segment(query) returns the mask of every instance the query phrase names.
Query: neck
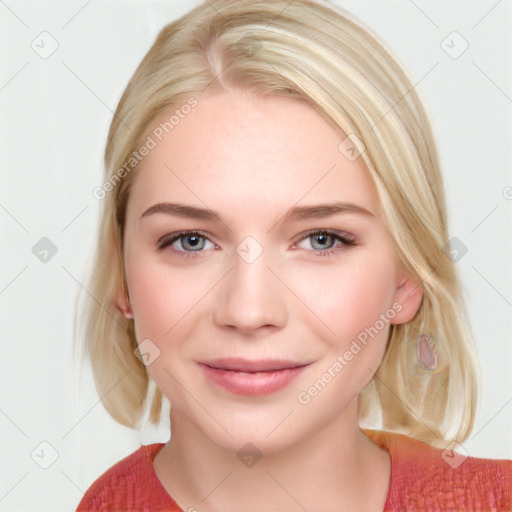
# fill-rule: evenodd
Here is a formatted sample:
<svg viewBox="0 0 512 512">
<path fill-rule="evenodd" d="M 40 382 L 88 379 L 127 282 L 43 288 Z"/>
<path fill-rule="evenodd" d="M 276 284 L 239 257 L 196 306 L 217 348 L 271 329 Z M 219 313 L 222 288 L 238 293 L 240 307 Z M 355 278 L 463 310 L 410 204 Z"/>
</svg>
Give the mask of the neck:
<svg viewBox="0 0 512 512">
<path fill-rule="evenodd" d="M 348 421 L 348 415 L 333 422 L 322 431 L 312 432 L 302 441 L 271 453 L 256 454 L 236 452 L 214 443 L 193 424 L 179 414 L 171 414 L 172 438 L 155 458 L 155 467 L 157 474 L 169 493 L 184 511 L 196 509 L 201 512 L 226 511 L 297 511 L 358 510 L 371 512 L 382 510 L 387 496 L 390 470 L 389 455 L 374 444 L 360 430 L 357 421 L 357 414 L 351 414 L 353 421 Z M 353 409 L 357 412 L 357 403 Z"/>
</svg>

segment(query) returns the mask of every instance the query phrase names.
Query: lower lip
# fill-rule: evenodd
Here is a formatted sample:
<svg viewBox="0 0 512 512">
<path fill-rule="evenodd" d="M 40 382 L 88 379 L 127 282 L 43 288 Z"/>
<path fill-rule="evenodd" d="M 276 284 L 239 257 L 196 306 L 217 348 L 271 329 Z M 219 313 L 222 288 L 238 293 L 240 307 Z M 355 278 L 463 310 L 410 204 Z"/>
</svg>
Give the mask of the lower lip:
<svg viewBox="0 0 512 512">
<path fill-rule="evenodd" d="M 248 373 L 215 368 L 199 363 L 208 379 L 230 392 L 238 395 L 253 396 L 259 396 L 273 393 L 285 387 L 295 378 L 301 373 L 305 366 L 278 370 L 252 373 Z"/>
</svg>

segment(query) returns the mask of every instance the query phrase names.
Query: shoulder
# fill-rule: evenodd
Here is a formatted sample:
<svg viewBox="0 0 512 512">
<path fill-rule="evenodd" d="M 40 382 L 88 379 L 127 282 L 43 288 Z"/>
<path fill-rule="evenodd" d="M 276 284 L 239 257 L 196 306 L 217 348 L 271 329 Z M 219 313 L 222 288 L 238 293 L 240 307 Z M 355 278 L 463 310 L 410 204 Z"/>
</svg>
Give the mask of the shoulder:
<svg viewBox="0 0 512 512">
<path fill-rule="evenodd" d="M 448 449 L 443 450 L 403 435 L 386 432 L 365 430 L 365 434 L 377 444 L 389 452 L 391 460 L 391 478 L 388 498 L 385 510 L 400 510 L 404 507 L 415 509 L 471 511 L 512 511 L 512 460 L 498 460 L 470 457 Z"/>
<path fill-rule="evenodd" d="M 153 459 L 164 444 L 160 443 L 143 446 L 114 465 L 94 481 L 84 495 L 77 508 L 77 512 L 124 511 L 163 511 L 176 512 L 181 511 L 178 505 L 174 502 L 160 482 L 154 470 Z"/>
</svg>

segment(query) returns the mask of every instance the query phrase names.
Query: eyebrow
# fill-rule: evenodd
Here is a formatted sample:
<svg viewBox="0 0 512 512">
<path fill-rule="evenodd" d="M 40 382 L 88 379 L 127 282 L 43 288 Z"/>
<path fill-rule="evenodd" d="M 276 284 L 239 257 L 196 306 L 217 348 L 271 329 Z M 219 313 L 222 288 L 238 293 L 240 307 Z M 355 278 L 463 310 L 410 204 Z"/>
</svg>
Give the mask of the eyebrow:
<svg viewBox="0 0 512 512">
<path fill-rule="evenodd" d="M 368 217 L 376 217 L 373 213 L 361 206 L 350 202 L 339 202 L 335 202 L 303 206 L 298 206 L 292 207 L 278 222 L 285 221 L 326 218 L 338 214 L 346 214 L 350 213 Z M 222 221 L 221 216 L 216 212 L 210 209 L 178 203 L 170 203 L 169 202 L 156 204 L 150 207 L 141 214 L 140 219 L 158 213 L 162 213 L 179 217 L 215 221 Z"/>
</svg>

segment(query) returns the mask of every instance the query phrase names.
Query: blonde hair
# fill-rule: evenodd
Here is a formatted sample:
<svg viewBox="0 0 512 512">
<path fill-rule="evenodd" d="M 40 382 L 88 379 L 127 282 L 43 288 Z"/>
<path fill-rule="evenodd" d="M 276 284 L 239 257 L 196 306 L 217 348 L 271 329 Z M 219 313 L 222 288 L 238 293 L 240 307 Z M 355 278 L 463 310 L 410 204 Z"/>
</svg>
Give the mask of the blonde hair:
<svg viewBox="0 0 512 512">
<path fill-rule="evenodd" d="M 162 393 L 153 387 L 145 366 L 134 354 L 137 344 L 132 320 L 126 320 L 115 304 L 116 289 L 127 295 L 123 258 L 123 234 L 126 206 L 137 165 L 132 156 L 142 144 L 155 118 L 172 107 L 183 105 L 213 87 L 239 87 L 255 93 L 303 99 L 320 112 L 326 121 L 363 144 L 361 156 L 378 191 L 385 222 L 395 248 L 406 269 L 418 280 L 423 289 L 422 305 L 413 319 L 405 324 L 391 326 L 385 356 L 373 379 L 360 395 L 360 416 L 362 420 L 379 412 L 384 429 L 403 433 L 432 444 L 443 445 L 446 439 L 461 441 L 468 437 L 474 422 L 477 389 L 476 364 L 461 288 L 454 264 L 447 253 L 448 234 L 443 183 L 430 124 L 416 89 L 395 59 L 371 31 L 342 9 L 321 1 L 211 0 L 164 27 L 132 77 L 120 101 L 111 124 L 105 152 L 105 183 L 97 195 L 103 199 L 98 242 L 83 313 L 84 341 L 81 354 L 91 359 L 96 388 L 110 416 L 123 425 L 139 428 L 145 411 L 153 424 L 161 419 Z M 426 334 L 432 338 L 440 363 L 435 371 L 425 371 L 415 360 L 417 338 Z"/>
</svg>

